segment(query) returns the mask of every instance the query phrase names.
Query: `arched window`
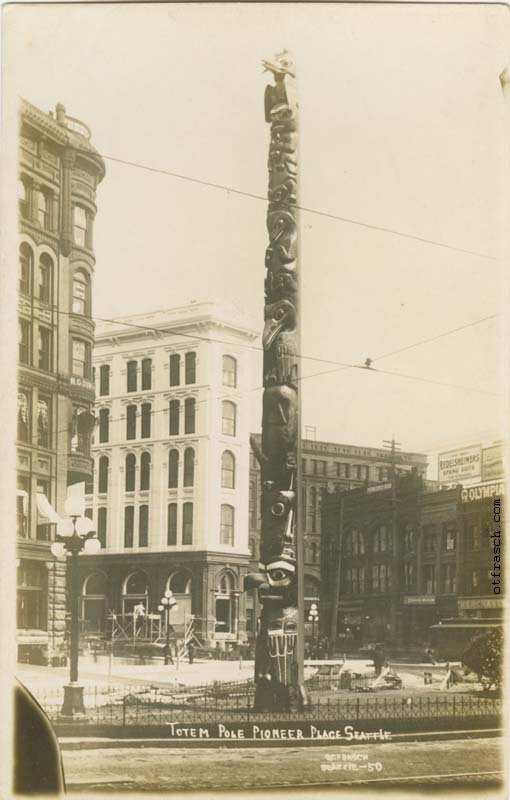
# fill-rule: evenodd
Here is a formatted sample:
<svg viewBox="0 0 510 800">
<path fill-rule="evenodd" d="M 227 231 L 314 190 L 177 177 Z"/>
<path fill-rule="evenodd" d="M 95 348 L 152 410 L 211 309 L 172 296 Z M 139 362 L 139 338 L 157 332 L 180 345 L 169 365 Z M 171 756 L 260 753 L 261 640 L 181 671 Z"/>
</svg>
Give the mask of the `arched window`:
<svg viewBox="0 0 510 800">
<path fill-rule="evenodd" d="M 123 615 L 133 614 L 135 606 L 142 604 L 147 612 L 148 606 L 148 583 L 147 576 L 140 570 L 129 575 L 126 579 L 124 583 L 122 598 L 122 609 Z"/>
<path fill-rule="evenodd" d="M 32 291 L 33 269 L 33 253 L 28 244 L 24 243 L 20 246 L 19 255 L 19 293 L 30 296 Z"/>
<path fill-rule="evenodd" d="M 37 218 L 39 223 L 44 229 L 48 229 L 50 226 L 50 197 L 46 191 L 39 190 L 37 193 Z"/>
<path fill-rule="evenodd" d="M 144 358 L 141 363 L 141 386 L 142 390 L 150 390 L 152 382 L 152 359 L 148 358 Z"/>
<path fill-rule="evenodd" d="M 99 392 L 100 396 L 104 396 L 110 394 L 110 367 L 107 363 L 100 366 L 100 379 Z"/>
<path fill-rule="evenodd" d="M 40 301 L 50 304 L 52 302 L 53 262 L 49 255 L 42 254 L 39 261 L 39 283 L 38 292 Z"/>
<path fill-rule="evenodd" d="M 237 360 L 231 356 L 224 355 L 222 361 L 222 382 L 224 386 L 233 387 L 234 389 L 237 385 Z"/>
<path fill-rule="evenodd" d="M 107 456 L 101 456 L 99 460 L 98 479 L 98 493 L 107 493 L 108 489 L 109 460 Z"/>
<path fill-rule="evenodd" d="M 125 460 L 125 491 L 130 492 L 135 491 L 136 461 L 136 456 L 132 453 L 128 453 Z"/>
<path fill-rule="evenodd" d="M 177 543 L 177 503 L 171 503 L 168 505 L 167 528 L 167 545 L 171 546 L 175 546 Z"/>
<path fill-rule="evenodd" d="M 170 373 L 169 386 L 180 386 L 180 354 L 171 354 L 169 361 L 169 367 Z"/>
<path fill-rule="evenodd" d="M 173 624 L 182 625 L 189 619 L 192 611 L 192 575 L 186 570 L 179 570 L 171 575 L 167 582 L 167 589 L 172 591 L 177 601 L 177 606 L 172 610 L 171 621 Z"/>
<path fill-rule="evenodd" d="M 236 434 L 236 408 L 235 404 L 229 401 L 222 401 L 222 434 L 226 435 L 235 436 Z"/>
<path fill-rule="evenodd" d="M 106 547 L 107 516 L 107 507 L 100 507 L 98 510 L 97 533 L 97 536 L 101 544 L 102 548 Z"/>
<path fill-rule="evenodd" d="M 178 488 L 178 479 L 179 457 L 179 451 L 175 449 L 171 449 L 169 453 L 168 472 L 168 488 Z"/>
<path fill-rule="evenodd" d="M 127 392 L 133 392 L 137 391 L 137 361 L 129 361 L 127 364 Z"/>
<path fill-rule="evenodd" d="M 110 413 L 108 408 L 102 408 L 99 412 L 99 443 L 107 443 L 109 440 L 109 423 Z"/>
<path fill-rule="evenodd" d="M 124 548 L 133 548 L 134 522 L 134 506 L 130 505 L 125 507 L 124 512 Z"/>
<path fill-rule="evenodd" d="M 215 633 L 220 634 L 227 634 L 232 632 L 236 632 L 237 621 L 236 608 L 236 602 L 233 595 L 235 585 L 232 575 L 227 572 L 222 572 L 219 577 L 217 585 L 215 607 Z"/>
<path fill-rule="evenodd" d="M 233 546 L 234 542 L 234 509 L 231 505 L 223 504 L 221 506 L 220 537 L 220 543 L 223 544 Z"/>
<path fill-rule="evenodd" d="M 187 502 L 183 504 L 183 511 L 182 544 L 185 545 L 191 545 L 193 542 L 193 503 Z"/>
<path fill-rule="evenodd" d="M 129 441 L 136 438 L 136 422 L 137 408 L 134 404 L 126 407 L 126 437 Z"/>
<path fill-rule="evenodd" d="M 224 488 L 235 489 L 235 456 L 229 451 L 224 451 L 222 455 L 221 468 L 221 486 Z"/>
<path fill-rule="evenodd" d="M 148 547 L 148 529 L 149 509 L 149 505 L 141 505 L 139 508 L 139 547 Z"/>
<path fill-rule="evenodd" d="M 76 205 L 73 209 L 73 228 L 74 242 L 81 247 L 86 247 L 87 237 L 87 213 L 83 207 Z"/>
<path fill-rule="evenodd" d="M 179 433 L 180 402 L 179 400 L 171 400 L 169 404 L 169 435 L 178 435 Z"/>
<path fill-rule="evenodd" d="M 194 485 L 194 463 L 195 453 L 193 448 L 187 448 L 184 452 L 184 476 L 183 483 L 184 487 L 190 487 Z"/>
<path fill-rule="evenodd" d="M 141 438 L 150 438 L 151 434 L 151 403 L 144 403 L 141 407 Z"/>
<path fill-rule="evenodd" d="M 85 631 L 97 633 L 105 630 L 106 620 L 106 597 L 107 583 L 105 574 L 95 572 L 86 577 L 83 583 L 82 596 L 82 616 L 84 623 Z"/>
<path fill-rule="evenodd" d="M 140 490 L 150 490 L 150 478 L 151 456 L 149 452 L 143 452 L 141 456 L 140 483 Z"/>
<path fill-rule="evenodd" d="M 73 277 L 72 292 L 72 313 L 79 315 L 90 315 L 90 304 L 89 279 L 87 274 L 82 270 L 76 270 Z"/>
<path fill-rule="evenodd" d="M 190 434 L 195 433 L 195 407 L 196 403 L 195 398 L 187 398 L 185 401 L 185 408 L 184 431 L 185 434 Z"/>
<path fill-rule="evenodd" d="M 196 352 L 189 352 L 185 354 L 185 384 L 192 384 L 196 383 Z"/>
</svg>

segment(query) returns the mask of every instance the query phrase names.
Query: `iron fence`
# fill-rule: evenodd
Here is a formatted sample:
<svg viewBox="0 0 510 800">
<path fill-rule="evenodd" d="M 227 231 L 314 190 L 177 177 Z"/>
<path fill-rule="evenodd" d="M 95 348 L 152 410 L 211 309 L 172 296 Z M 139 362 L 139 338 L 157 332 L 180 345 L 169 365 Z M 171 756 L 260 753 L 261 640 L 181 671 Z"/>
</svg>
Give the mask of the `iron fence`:
<svg viewBox="0 0 510 800">
<path fill-rule="evenodd" d="M 190 723 L 292 721 L 297 719 L 305 721 L 416 720 L 457 718 L 498 717 L 501 713 L 501 701 L 497 698 L 453 694 L 441 696 L 412 696 L 379 697 L 375 695 L 352 697 L 317 697 L 304 709 L 298 712 L 259 712 L 254 709 L 254 687 L 242 682 L 236 682 L 239 691 L 215 691 L 210 685 L 205 692 L 198 692 L 196 688 L 165 690 L 153 686 L 141 687 L 114 686 L 85 687 L 84 698 L 89 720 L 92 724 L 118 726 L 141 725 L 147 726 L 173 723 Z M 38 700 L 51 718 L 58 720 L 63 698 L 61 692 L 39 694 Z M 244 684 L 244 694 L 238 684 Z"/>
</svg>

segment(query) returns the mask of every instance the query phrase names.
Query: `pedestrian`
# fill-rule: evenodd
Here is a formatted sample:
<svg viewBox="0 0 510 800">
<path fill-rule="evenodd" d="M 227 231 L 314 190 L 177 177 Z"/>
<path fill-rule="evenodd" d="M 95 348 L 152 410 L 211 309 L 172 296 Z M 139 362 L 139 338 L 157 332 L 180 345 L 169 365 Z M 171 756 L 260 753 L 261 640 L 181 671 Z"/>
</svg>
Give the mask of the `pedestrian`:
<svg viewBox="0 0 510 800">
<path fill-rule="evenodd" d="M 188 646 L 188 654 L 189 664 L 193 664 L 194 656 L 195 652 L 195 648 L 193 644 L 193 642 L 190 642 Z"/>
</svg>

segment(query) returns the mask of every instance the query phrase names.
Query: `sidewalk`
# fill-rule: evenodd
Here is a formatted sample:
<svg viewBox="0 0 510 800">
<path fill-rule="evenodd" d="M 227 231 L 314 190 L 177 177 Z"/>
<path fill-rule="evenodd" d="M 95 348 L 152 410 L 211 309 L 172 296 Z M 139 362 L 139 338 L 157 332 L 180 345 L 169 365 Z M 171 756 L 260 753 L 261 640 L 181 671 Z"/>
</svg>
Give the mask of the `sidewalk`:
<svg viewBox="0 0 510 800">
<path fill-rule="evenodd" d="M 239 661 L 196 660 L 193 664 L 181 662 L 179 666 L 158 663 L 142 664 L 123 664 L 114 659 L 111 666 L 107 657 L 98 657 L 96 662 L 92 657 L 82 656 L 79 663 L 79 682 L 85 686 L 110 685 L 142 686 L 151 685 L 169 687 L 181 685 L 192 686 L 217 681 L 244 681 L 253 677 L 254 661 L 243 661 L 241 670 Z M 69 667 L 48 667 L 23 664 L 17 664 L 15 676 L 37 697 L 38 692 L 46 690 L 56 690 L 62 688 L 69 680 Z"/>
</svg>

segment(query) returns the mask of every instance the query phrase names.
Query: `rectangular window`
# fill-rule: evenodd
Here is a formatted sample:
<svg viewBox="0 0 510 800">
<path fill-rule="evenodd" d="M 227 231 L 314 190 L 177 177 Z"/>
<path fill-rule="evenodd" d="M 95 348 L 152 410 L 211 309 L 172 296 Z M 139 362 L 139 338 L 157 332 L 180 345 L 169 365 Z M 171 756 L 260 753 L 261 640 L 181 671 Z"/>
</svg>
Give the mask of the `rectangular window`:
<svg viewBox="0 0 510 800">
<path fill-rule="evenodd" d="M 17 404 L 17 437 L 19 441 L 26 442 L 30 442 L 31 436 L 31 394 L 28 390 L 18 391 Z"/>
<path fill-rule="evenodd" d="M 106 547 L 107 521 L 107 507 L 102 507 L 98 509 L 97 536 L 101 543 L 101 547 L 104 548 Z"/>
<path fill-rule="evenodd" d="M 189 352 L 185 354 L 185 384 L 192 384 L 196 383 L 196 352 Z"/>
<path fill-rule="evenodd" d="M 18 477 L 17 482 L 16 512 L 17 536 L 23 538 L 28 538 L 29 534 L 29 525 L 30 513 L 29 509 L 30 491 L 30 479 L 25 477 Z"/>
<path fill-rule="evenodd" d="M 175 546 L 177 543 L 177 503 L 172 503 L 168 505 L 167 533 L 167 545 L 171 546 Z"/>
<path fill-rule="evenodd" d="M 185 401 L 185 409 L 184 432 L 186 434 L 190 434 L 195 433 L 195 398 L 187 398 Z"/>
<path fill-rule="evenodd" d="M 182 540 L 182 545 L 191 545 L 193 541 L 193 504 L 188 502 L 183 504 L 183 517 Z"/>
<path fill-rule="evenodd" d="M 30 365 L 31 347 L 31 323 L 22 319 L 19 322 L 19 360 L 21 364 Z"/>
<path fill-rule="evenodd" d="M 436 591 L 436 586 L 435 565 L 425 565 L 424 571 L 425 589 L 425 594 L 430 595 L 434 595 Z"/>
<path fill-rule="evenodd" d="M 100 396 L 104 396 L 110 393 L 110 365 L 101 365 L 100 370 L 100 381 L 99 392 Z"/>
<path fill-rule="evenodd" d="M 44 229 L 48 229 L 49 225 L 49 198 L 47 194 L 42 191 L 37 191 L 37 216 L 39 223 Z"/>
<path fill-rule="evenodd" d="M 38 337 L 38 368 L 47 371 L 51 371 L 52 366 L 51 349 L 51 332 L 49 329 L 39 326 Z"/>
<path fill-rule="evenodd" d="M 39 300 L 46 303 L 51 303 L 51 269 L 49 264 L 41 261 L 39 264 Z"/>
<path fill-rule="evenodd" d="M 456 545 L 456 532 L 455 528 L 451 527 L 447 527 L 447 528 L 444 534 L 444 550 L 454 552 Z"/>
<path fill-rule="evenodd" d="M 74 206 L 73 211 L 73 220 L 74 240 L 77 245 L 82 247 L 86 247 L 87 223 L 87 217 L 85 209 L 80 206 Z"/>
<path fill-rule="evenodd" d="M 49 448 L 51 445 L 51 397 L 39 394 L 37 405 L 37 445 L 40 447 Z"/>
<path fill-rule="evenodd" d="M 142 383 L 141 390 L 150 390 L 152 381 L 152 360 L 149 358 L 142 360 L 142 375 L 141 379 Z"/>
<path fill-rule="evenodd" d="M 172 400 L 169 404 L 169 435 L 178 435 L 179 433 L 180 400 Z"/>
<path fill-rule="evenodd" d="M 46 517 L 45 517 L 37 511 L 36 539 L 39 541 L 50 541 L 50 525 Z M 49 481 L 38 479 L 37 482 L 36 493 L 44 495 L 51 504 L 50 485 Z"/>
<path fill-rule="evenodd" d="M 139 509 L 139 547 L 148 547 L 148 513 L 149 509 L 148 505 L 141 505 Z"/>
<path fill-rule="evenodd" d="M 220 535 L 220 543 L 223 544 L 232 546 L 234 543 L 234 508 L 229 505 L 222 505 L 221 508 Z"/>
<path fill-rule="evenodd" d="M 133 548 L 134 520 L 134 506 L 126 506 L 124 513 L 124 547 L 129 548 Z"/>
<path fill-rule="evenodd" d="M 127 363 L 127 392 L 133 392 L 137 391 L 137 361 L 131 361 Z"/>
<path fill-rule="evenodd" d="M 180 386 L 180 354 L 174 354 L 170 356 L 169 364 L 170 366 L 170 386 Z"/>
<path fill-rule="evenodd" d="M 73 339 L 72 342 L 72 374 L 78 376 L 83 377 L 90 380 L 91 374 L 91 351 L 90 344 L 81 340 Z"/>
</svg>

